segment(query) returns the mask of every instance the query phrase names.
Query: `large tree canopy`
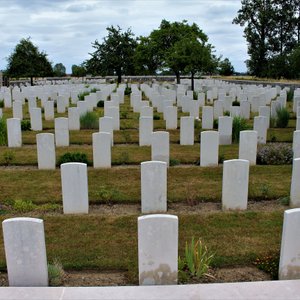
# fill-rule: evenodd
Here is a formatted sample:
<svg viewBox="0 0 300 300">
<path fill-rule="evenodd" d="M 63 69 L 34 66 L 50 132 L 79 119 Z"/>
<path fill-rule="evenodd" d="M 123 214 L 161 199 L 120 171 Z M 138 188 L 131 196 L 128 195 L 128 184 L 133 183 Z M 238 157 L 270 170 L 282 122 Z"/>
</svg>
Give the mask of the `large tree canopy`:
<svg viewBox="0 0 300 300">
<path fill-rule="evenodd" d="M 31 85 L 33 82 L 32 77 L 39 77 L 52 76 L 53 72 L 51 64 L 48 60 L 46 52 L 40 52 L 37 46 L 33 45 L 29 38 L 25 39 L 22 39 L 16 46 L 14 50 L 8 58 L 8 66 L 6 72 L 8 76 L 17 78 L 22 77 L 31 77 Z"/>
<path fill-rule="evenodd" d="M 118 82 L 121 82 L 121 76 L 127 74 L 134 75 L 134 54 L 137 43 L 133 36 L 134 36 L 130 29 L 127 29 L 124 33 L 119 26 L 115 27 L 112 26 L 107 28 L 108 33 L 107 37 L 104 38 L 102 43 L 99 43 L 97 39 L 92 45 L 97 50 L 91 54 L 92 58 L 86 62 L 87 71 L 93 74 L 109 75 L 116 74 L 118 77 Z"/>
<path fill-rule="evenodd" d="M 54 76 L 61 77 L 66 75 L 66 68 L 62 63 L 58 63 L 54 65 L 53 70 Z"/>
<path fill-rule="evenodd" d="M 269 76 L 275 77 L 286 76 L 288 72 L 287 57 L 300 41 L 300 19 L 299 15 L 300 9 L 300 0 L 241 0 L 242 6 L 233 22 L 234 23 L 244 27 L 244 35 L 248 44 L 248 53 L 250 57 L 247 61 L 247 66 L 250 73 L 254 75 L 262 77 Z"/>
</svg>

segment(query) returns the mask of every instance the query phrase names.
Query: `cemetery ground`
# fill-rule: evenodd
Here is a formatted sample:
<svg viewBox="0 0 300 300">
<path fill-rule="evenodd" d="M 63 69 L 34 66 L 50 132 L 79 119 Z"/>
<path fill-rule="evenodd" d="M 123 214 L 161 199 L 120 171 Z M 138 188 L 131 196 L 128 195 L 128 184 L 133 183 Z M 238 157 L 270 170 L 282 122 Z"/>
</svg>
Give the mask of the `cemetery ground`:
<svg viewBox="0 0 300 300">
<path fill-rule="evenodd" d="M 0 182 L 1 186 L 0 201 L 0 221 L 12 217 L 23 216 L 36 217 L 44 220 L 48 262 L 59 261 L 67 273 L 62 284 L 79 286 L 90 285 L 129 285 L 138 284 L 137 237 L 137 217 L 141 215 L 140 202 L 141 196 L 140 163 L 151 160 L 151 146 L 138 146 L 139 137 L 138 130 L 139 114 L 132 112 L 129 103 L 129 97 L 125 95 L 125 104 L 120 104 L 121 130 L 114 132 L 114 145 L 112 149 L 112 169 L 93 169 L 92 164 L 92 132 L 98 132 L 97 128 L 70 132 L 70 147 L 57 147 L 56 152 L 57 163 L 62 155 L 67 152 L 84 152 L 88 157 L 89 215 L 63 215 L 60 171 L 59 166 L 54 170 L 37 170 L 36 131 L 22 131 L 23 146 L 19 148 L 0 147 Z M 184 257 L 185 242 L 200 238 L 214 255 L 209 275 L 199 280 L 180 272 L 179 283 L 244 281 L 257 280 L 271 280 L 274 272 L 268 273 L 258 270 L 257 265 L 258 260 L 265 261 L 265 270 L 273 268 L 273 262 L 278 263 L 284 209 L 288 209 L 287 202 L 290 190 L 292 165 L 258 165 L 250 167 L 248 206 L 246 211 L 221 212 L 222 160 L 238 158 L 238 144 L 220 146 L 219 153 L 220 163 L 218 167 L 199 167 L 199 138 L 201 127 L 196 120 L 195 127 L 195 144 L 191 146 L 179 146 L 179 130 L 170 130 L 170 164 L 167 183 L 168 213 L 177 215 L 179 219 L 179 256 Z M 295 124 L 295 115 L 291 114 L 288 127 L 283 129 L 273 128 L 268 129 L 268 142 L 282 142 L 291 143 Z M 0 285 L 6 285 L 5 272 L 6 268 L 2 232 L 0 232 Z M 161 113 L 155 113 L 154 131 L 165 130 L 165 124 Z M 43 121 L 43 132 L 54 132 L 54 121 Z M 7 118 L 12 117 L 12 110 L 5 108 L 2 114 Z M 95 112 L 98 117 L 103 116 L 103 108 L 97 108 Z M 29 112 L 25 110 L 24 119 L 29 119 Z M 253 127 L 253 117 L 248 124 Z M 57 118 L 67 114 L 56 114 Z M 187 114 L 179 113 L 178 118 Z M 291 102 L 287 103 L 291 111 Z"/>
</svg>

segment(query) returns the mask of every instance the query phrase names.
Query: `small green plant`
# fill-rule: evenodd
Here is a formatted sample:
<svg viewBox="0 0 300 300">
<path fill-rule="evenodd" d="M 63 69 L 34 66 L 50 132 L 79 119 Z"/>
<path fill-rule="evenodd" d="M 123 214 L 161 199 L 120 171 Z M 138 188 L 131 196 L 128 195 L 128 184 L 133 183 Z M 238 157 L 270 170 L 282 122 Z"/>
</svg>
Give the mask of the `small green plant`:
<svg viewBox="0 0 300 300">
<path fill-rule="evenodd" d="M 97 194 L 97 197 L 98 195 L 100 201 L 104 201 L 107 204 L 111 204 L 113 200 L 118 200 L 122 198 L 122 193 L 120 193 L 117 189 L 113 188 L 109 188 L 106 186 L 100 186 L 100 188 Z"/>
<path fill-rule="evenodd" d="M 170 166 L 173 166 L 180 165 L 180 160 L 172 158 L 170 158 L 169 163 Z"/>
<path fill-rule="evenodd" d="M 270 136 L 270 142 L 274 143 L 277 142 L 277 138 L 275 134 L 273 133 L 271 133 Z"/>
<path fill-rule="evenodd" d="M 240 132 L 241 131 L 249 129 L 249 125 L 247 123 L 246 119 L 241 117 L 236 116 L 233 118 L 232 131 L 232 138 L 233 142 L 237 143 L 239 142 Z"/>
<path fill-rule="evenodd" d="M 287 101 L 289 102 L 293 101 L 294 91 L 295 90 L 290 89 L 287 93 Z"/>
<path fill-rule="evenodd" d="M 236 100 L 232 102 L 232 106 L 240 106 L 240 102 Z"/>
<path fill-rule="evenodd" d="M 16 200 L 15 200 L 12 207 L 15 211 L 23 213 L 27 212 L 32 211 L 35 209 L 36 205 L 31 202 L 33 201 L 29 200 L 24 200 L 18 199 Z"/>
<path fill-rule="evenodd" d="M 254 263 L 255 266 L 259 269 L 269 274 L 270 274 L 272 280 L 276 280 L 278 279 L 279 261 L 279 254 L 270 254 L 261 258 L 257 258 Z"/>
<path fill-rule="evenodd" d="M 199 119 L 195 119 L 194 122 L 194 129 L 201 129 L 201 123 Z"/>
<path fill-rule="evenodd" d="M 193 91 L 193 100 L 198 100 L 198 93 L 195 91 Z"/>
<path fill-rule="evenodd" d="M 3 117 L 1 118 L 0 119 L 0 146 L 4 146 L 7 145 L 7 132 L 6 121 Z"/>
<path fill-rule="evenodd" d="M 105 101 L 101 100 L 97 102 L 97 107 L 100 108 L 104 107 L 104 102 Z"/>
<path fill-rule="evenodd" d="M 213 124 L 213 129 L 216 129 L 217 131 L 218 127 L 218 119 L 214 119 Z"/>
<path fill-rule="evenodd" d="M 65 273 L 62 265 L 58 259 L 54 259 L 52 263 L 48 263 L 48 272 L 49 282 L 49 286 L 59 286 L 63 285 L 63 284 Z"/>
<path fill-rule="evenodd" d="M 84 91 L 86 92 L 82 92 L 78 94 L 78 98 L 80 101 L 84 101 L 84 97 L 90 94 L 88 93 L 90 92 Z"/>
<path fill-rule="evenodd" d="M 95 93 L 100 90 L 96 88 L 92 88 L 90 91 L 90 93 Z"/>
<path fill-rule="evenodd" d="M 14 153 L 11 151 L 5 151 L 3 154 L 3 158 L 5 163 L 7 166 L 12 164 L 13 160 L 14 162 L 15 157 Z"/>
<path fill-rule="evenodd" d="M 160 116 L 156 114 L 154 114 L 153 119 L 154 120 L 160 120 Z"/>
<path fill-rule="evenodd" d="M 181 272 L 187 272 L 190 277 L 194 277 L 201 278 L 205 276 L 209 276 L 208 271 L 214 255 L 208 251 L 207 247 L 203 243 L 200 238 L 195 242 L 193 236 L 190 243 L 186 242 L 185 249 L 185 255 L 183 259 L 179 258 L 179 262 L 178 264 L 181 269 L 178 270 Z"/>
<path fill-rule="evenodd" d="M 290 197 L 288 196 L 284 196 L 286 197 L 282 197 L 278 199 L 278 201 L 281 205 L 285 206 L 289 206 L 290 202 Z"/>
<path fill-rule="evenodd" d="M 277 115 L 276 122 L 276 127 L 279 128 L 286 128 L 288 126 L 289 118 L 289 111 L 285 108 L 281 108 L 276 110 Z"/>
<path fill-rule="evenodd" d="M 99 119 L 96 113 L 94 112 L 87 112 L 81 116 L 80 119 L 80 125 L 82 129 L 98 129 L 99 127 Z"/>
<path fill-rule="evenodd" d="M 64 163 L 75 162 L 79 162 L 88 164 L 87 154 L 79 152 L 70 153 L 72 152 L 68 152 L 59 157 L 58 162 L 57 164 L 60 165 Z"/>
<path fill-rule="evenodd" d="M 21 130 L 24 131 L 30 131 L 31 129 L 31 124 L 30 120 L 22 120 L 21 123 Z"/>
<path fill-rule="evenodd" d="M 269 186 L 267 184 L 263 184 L 260 186 L 261 194 L 262 198 L 268 199 L 269 198 L 270 190 Z"/>
<path fill-rule="evenodd" d="M 226 116 L 230 116 L 230 111 L 224 111 L 224 114 L 222 115 Z"/>
<path fill-rule="evenodd" d="M 0 101 L 0 108 L 4 108 L 4 100 L 2 98 Z"/>
</svg>

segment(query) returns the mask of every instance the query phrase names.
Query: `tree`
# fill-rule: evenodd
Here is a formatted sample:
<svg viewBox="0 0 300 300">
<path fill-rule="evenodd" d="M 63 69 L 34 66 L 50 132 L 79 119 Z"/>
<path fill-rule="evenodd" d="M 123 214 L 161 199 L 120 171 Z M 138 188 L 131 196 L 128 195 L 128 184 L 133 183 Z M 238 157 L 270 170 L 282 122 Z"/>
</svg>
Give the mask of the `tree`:
<svg viewBox="0 0 300 300">
<path fill-rule="evenodd" d="M 30 77 L 31 81 L 31 85 L 33 85 L 33 77 L 39 77 L 52 76 L 53 72 L 51 64 L 48 60 L 46 52 L 40 52 L 37 46 L 33 45 L 29 38 L 25 39 L 21 39 L 19 43 L 16 46 L 14 50 L 8 58 L 8 64 L 6 72 L 8 76 L 17 78 L 22 77 Z"/>
<path fill-rule="evenodd" d="M 137 43 L 133 36 L 134 36 L 130 29 L 127 29 L 124 33 L 119 26 L 115 27 L 111 26 L 111 27 L 106 28 L 108 32 L 108 36 L 103 39 L 103 43 L 99 43 L 97 39 L 92 45 L 97 50 L 91 54 L 92 58 L 86 62 L 87 70 L 93 74 L 109 75 L 116 74 L 118 77 L 118 83 L 122 82 L 121 81 L 121 76 L 125 74 L 134 74 L 134 54 Z"/>
<path fill-rule="evenodd" d="M 220 75 L 229 76 L 234 74 L 234 68 L 228 58 L 225 58 L 225 59 L 219 62 L 219 66 L 218 67 L 219 73 Z"/>
<path fill-rule="evenodd" d="M 85 76 L 86 74 L 86 70 L 84 64 L 80 64 L 82 65 L 72 65 L 72 76 L 81 77 Z"/>
<path fill-rule="evenodd" d="M 300 0 L 241 0 L 242 7 L 233 21 L 234 23 L 244 27 L 244 35 L 248 44 L 248 53 L 251 59 L 247 60 L 247 68 L 251 74 L 262 77 L 266 76 L 277 77 L 283 76 L 287 74 L 287 70 L 285 67 L 285 63 L 289 54 L 300 42 Z"/>
<path fill-rule="evenodd" d="M 57 63 L 53 68 L 53 70 L 54 76 L 61 77 L 66 75 L 66 70 L 65 66 L 61 63 Z"/>
<path fill-rule="evenodd" d="M 188 39 L 196 39 L 201 43 L 207 43 L 207 37 L 198 26 L 198 25 L 194 23 L 191 25 L 188 24 L 186 20 L 179 22 L 175 22 L 171 23 L 163 19 L 159 28 L 152 31 L 150 35 L 150 39 L 154 46 L 154 50 L 158 58 L 159 64 L 163 68 L 168 68 L 172 70 L 176 76 L 177 83 L 180 83 L 180 75 L 184 70 L 189 62 L 183 60 L 179 54 L 182 50 Z"/>
</svg>

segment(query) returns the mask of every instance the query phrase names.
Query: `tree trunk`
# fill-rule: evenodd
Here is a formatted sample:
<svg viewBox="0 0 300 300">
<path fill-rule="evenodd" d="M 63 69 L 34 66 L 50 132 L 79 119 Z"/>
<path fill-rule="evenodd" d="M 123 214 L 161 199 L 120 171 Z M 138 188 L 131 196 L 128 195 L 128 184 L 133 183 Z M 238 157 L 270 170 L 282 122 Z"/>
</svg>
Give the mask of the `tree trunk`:
<svg viewBox="0 0 300 300">
<path fill-rule="evenodd" d="M 191 88 L 193 92 L 194 90 L 194 74 L 192 71 L 191 76 Z"/>
<path fill-rule="evenodd" d="M 179 84 L 180 84 L 180 72 L 175 72 L 176 78 L 176 83 Z"/>
<path fill-rule="evenodd" d="M 118 84 L 120 84 L 122 79 L 121 76 L 122 76 L 121 73 L 119 73 L 117 74 L 118 78 L 117 80 Z"/>
<path fill-rule="evenodd" d="M 33 83 L 33 76 L 30 77 L 30 82 L 31 86 L 35 85 Z"/>
</svg>

